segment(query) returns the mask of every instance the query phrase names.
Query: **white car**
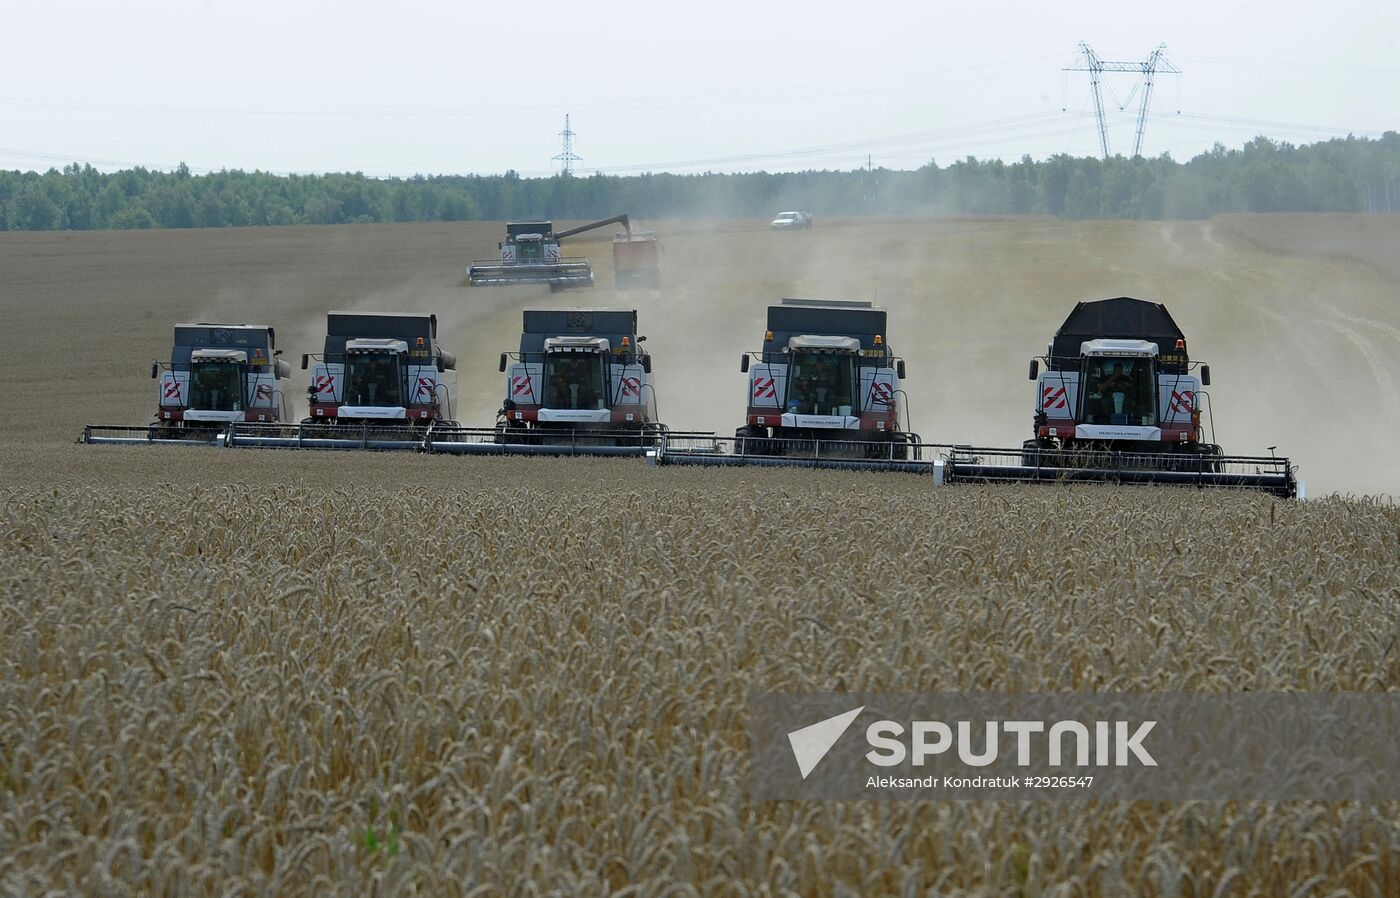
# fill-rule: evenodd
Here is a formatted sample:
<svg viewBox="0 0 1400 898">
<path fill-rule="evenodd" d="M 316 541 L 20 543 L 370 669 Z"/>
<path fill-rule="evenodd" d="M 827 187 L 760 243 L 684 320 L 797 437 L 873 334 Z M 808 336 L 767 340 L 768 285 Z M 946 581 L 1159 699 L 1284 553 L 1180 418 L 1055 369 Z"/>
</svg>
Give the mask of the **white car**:
<svg viewBox="0 0 1400 898">
<path fill-rule="evenodd" d="M 770 230 L 789 230 L 798 229 L 809 230 L 812 225 L 812 217 L 810 213 L 799 211 L 780 212 L 770 223 Z"/>
</svg>

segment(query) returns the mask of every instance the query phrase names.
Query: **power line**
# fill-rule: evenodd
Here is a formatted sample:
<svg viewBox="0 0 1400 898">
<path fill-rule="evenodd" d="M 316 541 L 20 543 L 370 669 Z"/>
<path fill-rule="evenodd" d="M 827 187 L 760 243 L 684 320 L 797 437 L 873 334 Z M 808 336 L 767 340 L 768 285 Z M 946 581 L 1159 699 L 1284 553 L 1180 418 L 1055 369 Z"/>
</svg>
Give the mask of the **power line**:
<svg viewBox="0 0 1400 898">
<path fill-rule="evenodd" d="M 1038 70 L 965 79 L 931 81 L 903 78 L 890 85 L 887 78 L 819 82 L 782 86 L 756 87 L 720 92 L 567 103 L 569 107 L 621 111 L 672 108 L 677 104 L 722 106 L 745 103 L 786 102 L 797 100 L 907 91 L 1036 75 Z M 441 117 L 522 114 L 562 111 L 562 103 L 487 107 L 449 107 L 414 109 L 396 108 L 328 109 L 323 108 L 267 109 L 236 107 L 196 107 L 156 104 L 106 103 L 82 100 L 0 96 L 0 104 L 77 110 L 164 113 L 187 115 L 362 117 Z M 929 70 L 925 76 L 963 72 L 1042 61 L 1054 57 L 1041 55 L 999 62 L 983 63 Z M 826 91 L 825 88 L 855 88 L 850 90 Z"/>
<path fill-rule="evenodd" d="M 1185 54 L 1180 54 L 1179 58 L 1210 64 L 1255 67 L 1270 67 L 1325 71 L 1341 71 L 1379 73 L 1400 73 L 1400 68 L 1394 67 L 1339 65 L 1301 62 L 1293 60 L 1282 61 L 1255 60 Z"/>
<path fill-rule="evenodd" d="M 850 155 L 854 151 L 923 143 L 938 139 L 944 140 L 977 135 L 990 131 L 1001 133 L 1009 129 L 1019 129 L 1061 118 L 1063 113 L 1055 111 L 998 119 L 962 126 L 874 138 L 760 153 L 752 153 L 684 160 L 675 160 L 594 168 L 601 173 L 621 173 L 706 165 L 716 165 L 828 155 L 835 153 Z"/>
<path fill-rule="evenodd" d="M 1237 130 L 1243 128 L 1266 128 L 1297 133 L 1307 133 L 1334 136 L 1346 134 L 1353 134 L 1371 137 L 1381 137 L 1386 132 L 1381 130 L 1305 124 L 1263 120 L 1199 113 L 1179 112 L 1177 118 L 1192 121 L 1197 121 L 1214 126 L 1232 128 Z"/>
<path fill-rule="evenodd" d="M 871 151 L 878 149 L 886 160 L 908 159 L 929 161 L 936 153 L 951 152 L 958 156 L 977 149 L 1077 135 L 1087 114 L 1082 107 L 1079 112 L 1043 112 L 971 123 L 961 126 L 765 152 L 595 168 L 598 173 L 621 174 L 644 171 L 674 171 L 707 166 L 726 166 L 799 159 L 808 164 L 829 160 L 850 164 L 850 168 L 866 168 Z M 1352 135 L 1377 139 L 1387 132 L 1376 129 L 1273 121 L 1185 111 L 1150 115 L 1152 121 L 1191 131 L 1219 134 L 1284 135 L 1324 138 Z M 60 153 L 24 148 L 0 147 L 0 159 L 31 160 L 56 164 L 77 163 L 109 168 L 144 168 L 173 171 L 174 166 Z M 391 171 L 410 163 L 396 163 L 371 166 L 351 166 L 342 171 L 362 171 L 373 177 L 396 177 Z M 319 170 L 261 170 L 274 175 L 307 175 L 327 173 Z M 202 174 L 225 170 L 231 167 L 188 164 L 191 171 Z M 1136 117 L 1131 113 L 1120 116 L 1111 108 L 1106 112 L 1111 122 Z M 525 176 L 550 175 L 551 170 L 521 171 Z M 572 133 L 570 118 L 566 117 L 566 130 Z"/>
</svg>

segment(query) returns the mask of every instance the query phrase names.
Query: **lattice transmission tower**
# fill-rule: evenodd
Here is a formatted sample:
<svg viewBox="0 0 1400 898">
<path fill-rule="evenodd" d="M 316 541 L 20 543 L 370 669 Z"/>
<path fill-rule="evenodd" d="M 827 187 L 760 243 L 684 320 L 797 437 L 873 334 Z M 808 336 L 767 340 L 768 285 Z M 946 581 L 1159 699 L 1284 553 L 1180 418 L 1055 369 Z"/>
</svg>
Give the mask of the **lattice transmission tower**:
<svg viewBox="0 0 1400 898">
<path fill-rule="evenodd" d="M 1109 138 L 1103 92 L 1106 88 L 1120 110 L 1124 110 L 1140 94 L 1134 145 L 1132 157 L 1140 157 L 1145 133 L 1145 127 L 1156 74 L 1161 73 L 1180 74 L 1180 70 L 1167 59 L 1165 44 L 1159 45 L 1144 61 L 1109 61 L 1101 59 L 1086 42 L 1079 42 L 1080 55 L 1073 65 L 1066 67 L 1065 71 L 1087 71 L 1090 76 L 1091 92 L 1095 107 L 1102 155 L 1106 160 L 1110 155 Z M 1132 89 L 1120 103 L 1104 82 L 1104 73 L 1133 73 L 1139 75 Z"/>
<path fill-rule="evenodd" d="M 582 157 L 575 154 L 573 150 L 573 141 L 576 133 L 572 131 L 570 124 L 570 116 L 566 114 L 565 129 L 558 134 L 562 141 L 562 152 L 551 159 L 561 163 L 561 174 L 566 177 L 572 175 L 573 163 L 577 161 L 582 161 Z"/>
</svg>

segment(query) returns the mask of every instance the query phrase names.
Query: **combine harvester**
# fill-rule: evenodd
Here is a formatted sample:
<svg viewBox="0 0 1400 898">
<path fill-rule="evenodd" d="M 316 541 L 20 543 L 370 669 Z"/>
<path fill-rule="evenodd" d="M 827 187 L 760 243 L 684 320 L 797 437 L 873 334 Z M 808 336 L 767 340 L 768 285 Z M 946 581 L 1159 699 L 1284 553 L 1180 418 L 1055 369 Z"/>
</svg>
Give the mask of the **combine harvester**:
<svg viewBox="0 0 1400 898">
<path fill-rule="evenodd" d="M 1289 498 L 1299 494 L 1301 487 L 1287 458 L 1228 456 L 1210 439 L 1202 420 L 1211 421 L 1209 395 L 1200 388 L 1211 384 L 1209 366 L 1190 360 L 1183 333 L 1161 304 L 1123 297 L 1077 304 L 1051 341 L 1046 356 L 1030 361 L 1029 378 L 1038 382 L 1032 437 L 1019 450 L 955 447 L 948 457 L 944 474 L 948 482 L 1084 482 L 1149 483 L 1258 489 Z"/>
<path fill-rule="evenodd" d="M 264 325 L 196 323 L 176 325 L 169 362 L 153 362 L 150 377 L 158 379 L 156 420 L 153 424 L 136 426 L 86 425 L 82 442 L 98 444 L 172 443 L 190 445 L 213 445 L 225 443 L 231 425 L 247 422 L 276 424 L 290 418 L 289 406 L 281 383 L 291 375 L 290 366 L 280 358 L 281 350 L 275 348 L 275 329 Z"/>
<path fill-rule="evenodd" d="M 658 422 L 655 390 L 650 382 L 652 358 L 640 345 L 646 338 L 637 334 L 637 310 L 577 309 L 525 310 L 519 351 L 501 353 L 499 370 L 506 374 L 506 394 L 495 428 L 433 431 L 425 448 L 430 451 L 478 454 L 640 456 L 655 447 L 668 428 Z"/>
<path fill-rule="evenodd" d="M 638 287 L 659 288 L 659 244 L 654 233 L 633 233 L 628 215 L 623 214 L 554 233 L 552 221 L 508 222 L 506 239 L 499 244 L 500 259 L 474 261 L 467 270 L 469 284 L 473 286 L 495 286 L 525 284 L 547 284 L 553 292 L 594 286 L 593 271 L 586 257 L 566 257 L 561 254 L 560 243 L 566 238 L 615 223 L 623 225 L 625 232 L 614 237 L 613 248 L 616 285 L 620 290 Z"/>
<path fill-rule="evenodd" d="M 743 354 L 740 369 L 749 375 L 747 422 L 732 439 L 711 438 L 702 446 L 675 435 L 667 435 L 651 460 L 658 464 L 795 466 L 928 472 L 936 468 L 936 459 L 924 457 L 927 449 L 939 448 L 902 429 L 897 400 L 905 395 L 899 384 L 905 376 L 905 361 L 894 356 L 887 342 L 887 311 L 865 302 L 786 299 L 768 308 L 763 350 Z"/>
<path fill-rule="evenodd" d="M 302 355 L 302 369 L 312 371 L 308 390 L 311 415 L 298 425 L 242 424 L 230 427 L 227 445 L 263 448 L 394 449 L 422 449 L 425 434 L 432 428 L 456 428 L 451 412 L 456 383 L 455 358 L 437 344 L 437 316 L 425 313 L 330 312 L 327 317 L 327 331 L 323 353 Z"/>
</svg>

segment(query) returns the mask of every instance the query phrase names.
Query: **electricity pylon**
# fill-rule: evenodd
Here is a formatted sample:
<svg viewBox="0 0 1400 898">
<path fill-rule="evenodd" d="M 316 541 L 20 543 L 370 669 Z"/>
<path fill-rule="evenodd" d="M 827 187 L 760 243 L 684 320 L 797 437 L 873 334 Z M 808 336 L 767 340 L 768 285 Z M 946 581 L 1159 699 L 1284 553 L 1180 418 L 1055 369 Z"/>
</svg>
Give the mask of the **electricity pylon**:
<svg viewBox="0 0 1400 898">
<path fill-rule="evenodd" d="M 561 162 L 561 174 L 566 177 L 572 175 L 573 162 L 582 161 L 582 157 L 576 155 L 573 151 L 573 138 L 577 135 L 572 130 L 570 124 L 570 116 L 566 113 L 566 120 L 565 129 L 557 135 L 562 138 L 562 152 L 551 159 L 557 161 Z"/>
<path fill-rule="evenodd" d="M 1097 119 L 1102 156 L 1106 159 L 1110 156 L 1107 122 L 1102 93 L 1103 74 L 1115 72 L 1136 73 L 1139 77 L 1132 90 L 1118 106 L 1121 111 L 1141 92 L 1133 152 L 1133 157 L 1140 157 L 1145 133 L 1145 125 L 1156 74 L 1160 72 L 1175 74 L 1181 73 L 1165 56 L 1166 44 L 1159 45 L 1144 61 L 1107 61 L 1102 59 L 1084 42 L 1079 43 L 1080 56 L 1074 65 L 1066 67 L 1065 71 L 1087 71 L 1090 75 L 1091 91 Z"/>
</svg>

